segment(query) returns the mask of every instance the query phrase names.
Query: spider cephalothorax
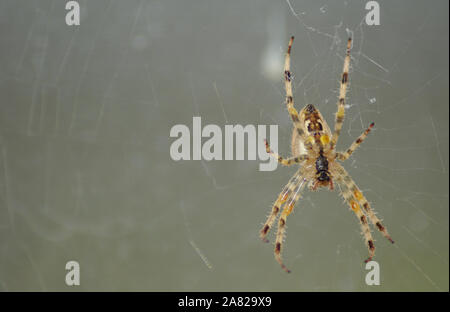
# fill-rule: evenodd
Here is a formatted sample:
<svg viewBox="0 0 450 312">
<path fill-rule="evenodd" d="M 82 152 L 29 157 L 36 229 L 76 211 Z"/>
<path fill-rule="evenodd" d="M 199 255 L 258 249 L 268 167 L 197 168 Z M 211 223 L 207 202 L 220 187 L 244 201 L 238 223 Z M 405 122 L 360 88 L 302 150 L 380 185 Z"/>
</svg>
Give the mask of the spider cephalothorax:
<svg viewBox="0 0 450 312">
<path fill-rule="evenodd" d="M 268 142 L 266 141 L 266 151 L 284 165 L 291 165 L 297 163 L 301 165 L 297 172 L 291 179 L 279 195 L 272 208 L 272 212 L 261 230 L 260 235 L 263 240 L 267 241 L 266 236 L 275 221 L 277 215 L 281 211 L 275 245 L 275 257 L 285 271 L 290 272 L 283 263 L 281 257 L 281 248 L 285 231 L 287 216 L 291 213 L 296 202 L 300 199 L 302 191 L 307 184 L 311 190 L 315 190 L 319 187 L 328 187 L 333 190 L 333 180 L 339 185 L 340 192 L 343 197 L 360 222 L 361 227 L 369 253 L 369 257 L 366 262 L 371 260 L 375 252 L 373 240 L 367 219 L 390 241 L 393 242 L 386 229 L 371 208 L 368 202 L 347 172 L 337 161 L 343 161 L 349 158 L 356 149 L 364 140 L 375 124 L 373 122 L 344 153 L 336 152 L 335 147 L 343 124 L 345 113 L 345 97 L 347 88 L 350 59 L 351 38 L 347 43 L 347 50 L 341 79 L 334 132 L 333 133 L 319 111 L 311 104 L 307 105 L 298 113 L 294 106 L 292 87 L 292 76 L 290 70 L 290 53 L 294 37 L 291 37 L 286 55 L 284 70 L 287 108 L 294 125 L 292 134 L 291 147 L 293 157 L 286 159 L 280 156 L 271 150 Z"/>
</svg>

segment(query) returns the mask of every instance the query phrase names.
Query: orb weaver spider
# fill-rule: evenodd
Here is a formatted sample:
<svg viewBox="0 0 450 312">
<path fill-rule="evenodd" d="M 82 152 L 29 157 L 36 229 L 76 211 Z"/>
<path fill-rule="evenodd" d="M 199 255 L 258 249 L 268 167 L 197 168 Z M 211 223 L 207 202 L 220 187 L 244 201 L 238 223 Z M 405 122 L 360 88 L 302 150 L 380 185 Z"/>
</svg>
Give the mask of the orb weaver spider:
<svg viewBox="0 0 450 312">
<path fill-rule="evenodd" d="M 303 190 L 307 186 L 312 190 L 316 190 L 321 187 L 328 187 L 333 191 L 335 183 L 339 186 L 341 194 L 359 220 L 368 250 L 369 256 L 365 262 L 369 261 L 374 257 L 375 251 L 374 242 L 367 219 L 393 244 L 394 242 L 362 193 L 348 173 L 337 161 L 343 161 L 349 158 L 370 132 L 374 125 L 373 123 L 359 136 L 345 152 L 336 152 L 335 147 L 343 124 L 345 113 L 345 98 L 347 89 L 350 60 L 351 38 L 348 39 L 339 92 L 338 106 L 333 134 L 319 111 L 311 104 L 307 105 L 298 113 L 294 106 L 292 87 L 292 80 L 290 68 L 290 54 L 294 37 L 291 37 L 285 58 L 284 75 L 287 108 L 294 125 L 292 134 L 291 147 L 293 157 L 287 159 L 280 156 L 270 149 L 269 143 L 265 141 L 267 153 L 274 157 L 283 165 L 299 164 L 300 167 L 284 188 L 273 205 L 271 213 L 260 232 L 260 236 L 263 241 L 268 242 L 266 236 L 280 211 L 281 213 L 279 218 L 274 251 L 276 260 L 287 273 L 291 272 L 284 264 L 281 257 L 281 252 L 287 217 L 291 213 Z"/>
</svg>

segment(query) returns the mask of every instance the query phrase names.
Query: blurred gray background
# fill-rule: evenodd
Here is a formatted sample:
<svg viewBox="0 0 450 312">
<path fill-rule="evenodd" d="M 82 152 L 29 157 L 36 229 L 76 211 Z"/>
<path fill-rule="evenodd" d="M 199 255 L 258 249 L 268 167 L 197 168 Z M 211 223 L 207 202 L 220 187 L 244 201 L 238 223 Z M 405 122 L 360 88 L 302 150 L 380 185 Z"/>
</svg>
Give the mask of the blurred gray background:
<svg viewBox="0 0 450 312">
<path fill-rule="evenodd" d="M 365 1 L 267 0 L 261 1 L 157 0 L 81 0 L 81 26 L 65 25 L 65 0 L 0 0 L 0 289 L 4 291 L 79 291 L 208 291 L 449 291 L 449 154 L 449 98 L 448 1 L 380 1 L 381 26 L 368 26 L 365 22 Z M 391 245 L 375 230 L 376 257 L 381 269 L 381 286 L 366 286 L 364 260 L 368 254 L 357 221 L 337 192 L 307 192 L 289 217 L 284 260 L 293 273 L 285 274 L 273 258 L 273 245 L 260 242 L 258 232 L 277 196 L 296 168 L 279 168 L 274 172 L 259 172 L 258 161 L 173 161 L 169 156 L 171 126 L 179 123 L 192 127 L 192 116 L 201 116 L 203 124 L 279 125 L 279 151 L 289 156 L 291 123 L 285 107 L 282 79 L 283 58 L 290 34 L 296 36 L 292 53 L 296 108 L 312 103 L 317 106 L 332 127 L 347 34 L 354 35 L 347 114 L 338 148 L 345 149 L 373 120 L 377 126 L 357 152 L 344 164 L 386 225 L 397 244 Z M 66 261 L 77 260 L 81 267 L 81 286 L 65 286 Z"/>
</svg>

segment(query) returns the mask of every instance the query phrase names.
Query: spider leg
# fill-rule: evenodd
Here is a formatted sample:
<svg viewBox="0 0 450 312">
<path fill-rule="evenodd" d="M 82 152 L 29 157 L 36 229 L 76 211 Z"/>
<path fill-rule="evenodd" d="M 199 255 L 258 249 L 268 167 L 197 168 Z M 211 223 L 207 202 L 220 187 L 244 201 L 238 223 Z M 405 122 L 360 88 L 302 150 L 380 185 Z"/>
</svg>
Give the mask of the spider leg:
<svg viewBox="0 0 450 312">
<path fill-rule="evenodd" d="M 293 94 L 292 87 L 292 77 L 290 69 L 290 57 L 291 49 L 294 39 L 293 35 L 290 39 L 287 52 L 286 51 L 284 70 L 284 76 L 286 96 L 286 103 L 288 111 L 298 134 L 302 138 L 305 143 L 305 147 L 309 150 L 312 149 L 312 143 L 306 140 L 305 131 L 301 122 L 300 121 L 298 113 L 294 106 Z"/>
<path fill-rule="evenodd" d="M 346 54 L 343 67 L 343 71 L 340 86 L 338 105 L 338 109 L 336 115 L 334 132 L 330 142 L 330 149 L 334 148 L 336 144 L 341 131 L 345 115 L 345 99 L 347 90 L 348 82 L 348 76 L 350 61 L 350 52 L 352 39 L 350 37 L 347 42 L 347 47 Z"/>
<path fill-rule="evenodd" d="M 348 150 L 344 153 L 336 153 L 336 158 L 342 161 L 343 161 L 349 158 L 352 154 L 359 146 L 365 139 L 370 132 L 374 125 L 374 123 L 371 123 L 367 129 L 354 141 Z"/>
<path fill-rule="evenodd" d="M 272 211 L 260 232 L 260 237 L 264 242 L 268 242 L 266 236 L 271 228 L 275 220 L 277 215 L 280 210 L 280 206 L 286 201 L 300 180 L 301 178 L 300 168 L 295 175 L 293 175 L 287 184 L 279 195 L 277 199 L 272 207 Z"/>
<path fill-rule="evenodd" d="M 281 257 L 281 253 L 283 241 L 286 225 L 286 221 L 287 217 L 292 211 L 296 203 L 301 197 L 301 193 L 306 184 L 307 184 L 305 179 L 298 182 L 295 188 L 289 197 L 285 204 L 282 212 L 279 219 L 274 254 L 275 252 L 275 257 L 278 263 L 281 265 L 282 269 L 288 273 L 290 273 L 290 271 L 284 264 Z"/>
<path fill-rule="evenodd" d="M 365 240 L 369 253 L 369 257 L 365 261 L 366 263 L 370 261 L 373 257 L 375 253 L 375 248 L 369 226 L 365 215 L 361 209 L 358 203 L 355 201 L 354 196 L 351 191 L 343 180 L 341 176 L 339 176 L 338 179 L 341 190 L 341 194 L 345 200 L 349 205 L 351 209 L 355 214 L 359 221 Z M 340 184 L 339 182 L 344 182 Z"/>
<path fill-rule="evenodd" d="M 367 200 L 348 173 L 346 171 L 340 164 L 336 163 L 335 164 L 336 171 L 340 174 L 337 174 L 343 178 L 343 182 L 346 186 L 351 192 L 356 200 L 362 205 L 364 210 L 368 216 L 372 224 L 376 226 L 379 231 L 392 243 L 394 243 L 393 239 L 392 239 L 387 230 L 383 225 L 380 220 L 375 214 Z"/>
<path fill-rule="evenodd" d="M 267 153 L 271 156 L 278 160 L 277 161 L 283 165 L 288 166 L 289 166 L 295 163 L 300 163 L 308 159 L 308 155 L 304 154 L 305 155 L 301 155 L 294 157 L 288 158 L 284 158 L 276 153 L 270 149 L 270 146 L 267 140 L 264 140 L 266 148 Z"/>
</svg>

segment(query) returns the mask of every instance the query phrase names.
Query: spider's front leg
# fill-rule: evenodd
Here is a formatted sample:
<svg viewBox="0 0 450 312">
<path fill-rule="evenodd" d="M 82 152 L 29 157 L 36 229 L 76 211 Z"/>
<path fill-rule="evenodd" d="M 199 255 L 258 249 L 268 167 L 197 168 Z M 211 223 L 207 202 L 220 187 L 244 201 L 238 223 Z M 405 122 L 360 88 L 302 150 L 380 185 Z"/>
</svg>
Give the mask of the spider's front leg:
<svg viewBox="0 0 450 312">
<path fill-rule="evenodd" d="M 336 145 L 339 136 L 341 131 L 345 115 L 345 100 L 347 91 L 348 81 L 348 76 L 350 64 L 350 52 L 352 41 L 350 37 L 347 42 L 347 47 L 346 54 L 343 67 L 343 71 L 341 79 L 339 94 L 339 99 L 337 104 L 338 108 L 336 115 L 334 132 L 331 139 L 330 143 L 330 149 L 333 149 Z"/>
<path fill-rule="evenodd" d="M 289 42 L 288 48 L 285 56 L 284 75 L 285 86 L 286 98 L 285 100 L 288 111 L 298 135 L 305 142 L 305 146 L 307 150 L 311 150 L 313 147 L 311 142 L 306 140 L 306 135 L 305 131 L 304 126 L 301 121 L 298 113 L 294 106 L 293 92 L 292 83 L 292 75 L 290 69 L 290 55 L 294 37 L 292 36 Z"/>
</svg>

